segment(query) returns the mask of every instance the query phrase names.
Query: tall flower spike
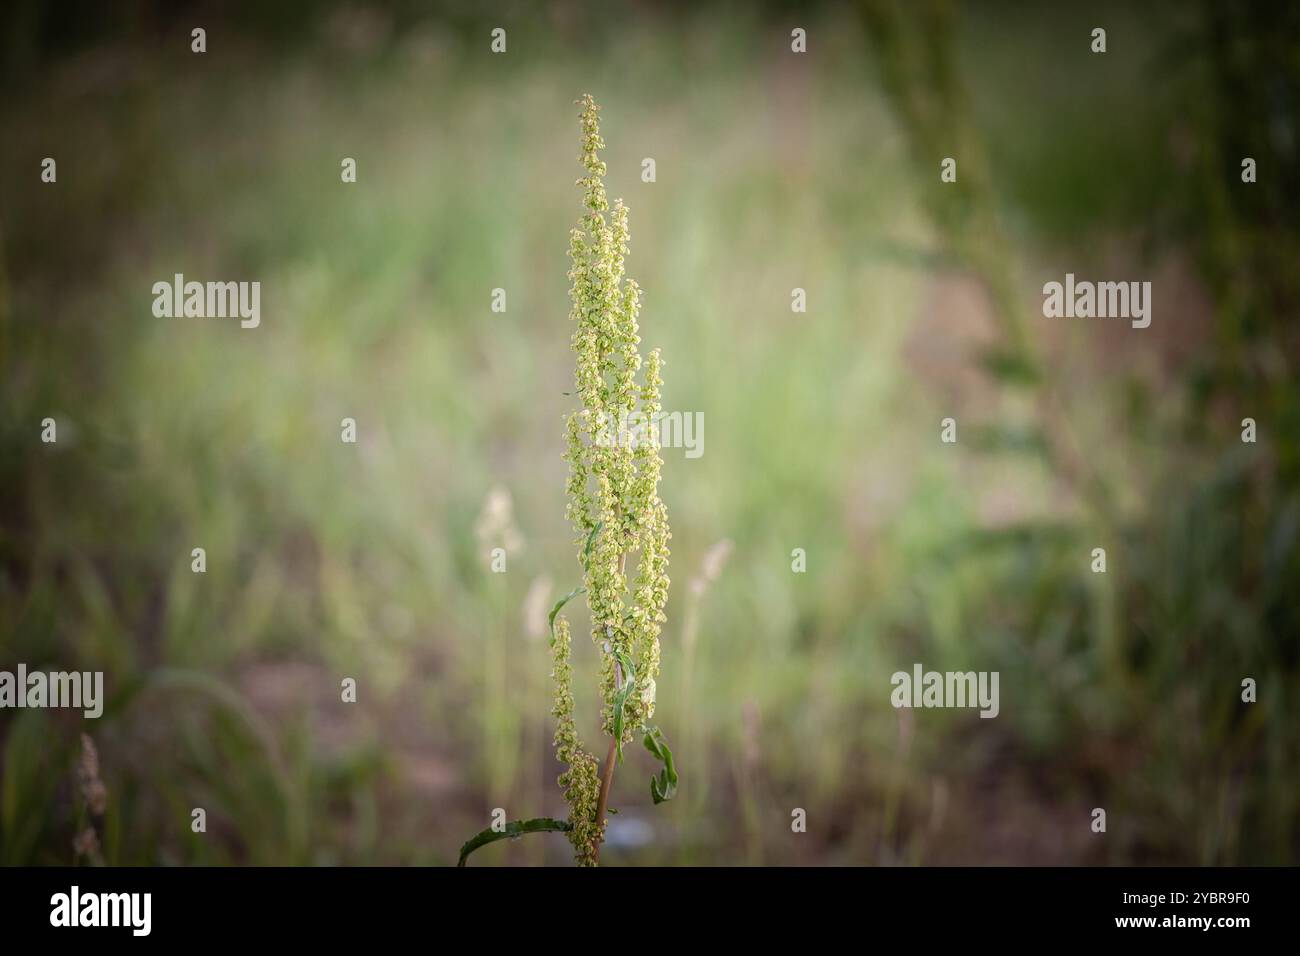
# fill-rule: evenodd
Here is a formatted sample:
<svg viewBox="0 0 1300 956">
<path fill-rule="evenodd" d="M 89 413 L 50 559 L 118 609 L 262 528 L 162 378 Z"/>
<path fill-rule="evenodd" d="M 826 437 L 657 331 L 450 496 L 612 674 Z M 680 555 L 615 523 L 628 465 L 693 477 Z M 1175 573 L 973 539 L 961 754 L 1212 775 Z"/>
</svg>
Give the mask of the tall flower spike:
<svg viewBox="0 0 1300 956">
<path fill-rule="evenodd" d="M 585 212 L 570 236 L 569 249 L 576 393 L 582 403 L 567 418 L 568 515 L 573 524 L 591 619 L 591 635 L 601 657 L 602 731 L 612 736 L 617 754 L 653 714 L 660 655 L 659 635 L 667 594 L 668 528 L 667 511 L 657 493 L 662 460 L 653 416 L 659 411 L 660 359 L 653 351 L 644 367 L 639 350 L 640 287 L 624 274 L 630 239 L 627 207 L 618 199 L 611 208 L 602 182 L 607 168 L 598 153 L 604 146 L 599 129 L 597 105 L 589 94 L 579 100 L 583 177 L 579 179 Z M 629 592 L 629 558 L 636 564 L 636 585 Z M 601 799 L 607 796 L 611 767 L 606 767 Z M 571 801 L 575 830 L 580 811 Z"/>
<path fill-rule="evenodd" d="M 660 658 L 659 636 L 668 592 L 669 518 L 658 491 L 662 463 L 655 419 L 660 410 L 661 362 L 658 350 L 649 353 L 643 369 L 638 328 L 641 292 L 634 280 L 624 278 L 629 241 L 628 211 L 620 199 L 610 208 L 603 182 L 607 167 L 598 155 L 603 146 L 595 101 L 588 94 L 579 100 L 583 177 L 579 178 L 585 212 L 569 237 L 575 387 L 581 405 L 566 416 L 566 458 L 569 464 L 567 516 L 573 525 L 585 582 L 556 603 L 550 615 L 554 689 L 555 753 L 565 767 L 558 780 L 570 810 L 569 821 L 543 818 L 508 823 L 504 830 L 485 829 L 461 847 L 460 864 L 478 848 L 503 838 L 531 832 L 567 832 L 579 865 L 596 865 L 605 830 L 605 816 L 614 767 L 626 744 L 642 731 L 644 745 L 664 766 L 649 784 L 655 804 L 671 798 L 679 783 L 671 753 L 659 729 L 645 726 L 653 715 Z M 612 737 L 603 771 L 595 757 L 583 748 L 577 730 L 572 682 L 570 625 L 560 610 L 579 593 L 586 593 L 593 640 L 600 656 L 602 732 Z M 629 557 L 635 569 L 636 586 L 628 591 Z"/>
</svg>

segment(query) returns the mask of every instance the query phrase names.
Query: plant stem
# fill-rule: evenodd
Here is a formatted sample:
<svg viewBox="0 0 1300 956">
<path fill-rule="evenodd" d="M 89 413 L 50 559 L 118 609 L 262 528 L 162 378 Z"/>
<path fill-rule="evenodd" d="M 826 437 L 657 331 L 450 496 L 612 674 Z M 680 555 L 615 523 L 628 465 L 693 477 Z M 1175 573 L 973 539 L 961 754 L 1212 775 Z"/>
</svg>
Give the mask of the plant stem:
<svg viewBox="0 0 1300 956">
<path fill-rule="evenodd" d="M 611 734 L 610 742 L 602 775 L 602 780 L 596 813 L 596 821 L 599 826 L 605 822 L 607 804 L 613 778 L 618 738 Z M 615 669 L 615 686 L 616 692 L 621 687 L 622 681 L 621 666 L 616 661 L 614 665 Z M 600 844 L 603 840 L 604 831 L 602 826 L 599 832 L 600 836 L 596 844 L 594 856 L 598 862 L 599 856 Z"/>
<path fill-rule="evenodd" d="M 604 755 L 604 770 L 601 776 L 601 797 L 595 805 L 595 825 L 601 827 L 593 855 L 598 863 L 601 858 L 601 844 L 604 839 L 604 810 L 610 801 L 610 791 L 614 784 L 614 757 L 619 747 L 619 740 L 616 735 L 610 734 L 610 752 Z M 615 658 L 614 667 L 614 692 L 615 698 L 623 684 L 623 667 Z M 619 575 L 625 575 L 628 571 L 628 554 L 625 550 L 619 557 Z M 604 633 L 611 649 L 614 644 L 614 633 L 608 625 Z M 616 506 L 615 513 L 619 519 L 623 519 L 623 502 Z"/>
<path fill-rule="evenodd" d="M 612 786 L 617 740 L 611 735 L 610 742 L 605 764 L 596 815 L 597 823 L 603 823 L 605 819 L 608 797 Z M 600 839 L 596 844 L 595 857 L 599 858 L 600 843 L 603 839 L 604 832 L 602 828 Z"/>
<path fill-rule="evenodd" d="M 600 829 L 593 856 L 598 863 L 601 842 L 603 842 L 605 818 L 609 794 L 612 787 L 616 753 L 619 742 L 618 737 L 612 734 L 603 771 L 601 786 L 596 813 L 596 823 Z M 615 660 L 615 695 L 622 686 L 623 678 L 621 665 Z M 624 575 L 626 571 L 627 553 L 620 554 L 619 569 L 620 575 Z M 616 513 L 621 520 L 622 514 L 621 503 L 617 506 Z M 607 627 L 607 637 L 612 645 L 612 631 Z"/>
</svg>

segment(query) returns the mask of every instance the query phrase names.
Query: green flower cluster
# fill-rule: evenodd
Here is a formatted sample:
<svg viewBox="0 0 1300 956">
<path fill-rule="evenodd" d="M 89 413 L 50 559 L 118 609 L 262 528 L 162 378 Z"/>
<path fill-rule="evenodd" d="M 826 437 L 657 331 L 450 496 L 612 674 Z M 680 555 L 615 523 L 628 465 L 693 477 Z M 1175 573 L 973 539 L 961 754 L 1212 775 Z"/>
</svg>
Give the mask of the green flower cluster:
<svg viewBox="0 0 1300 956">
<path fill-rule="evenodd" d="M 567 620 L 561 617 L 555 620 L 551 640 L 554 668 L 555 696 L 553 713 L 557 720 L 554 742 L 557 757 L 568 768 L 557 778 L 571 811 L 569 836 L 579 865 L 596 865 L 598 844 L 603 837 L 603 824 L 596 821 L 600 784 L 597 759 L 582 747 L 575 724 L 570 657 L 570 632 Z"/>
<path fill-rule="evenodd" d="M 582 405 L 567 418 L 568 516 L 575 528 L 591 617 L 592 636 L 602 657 L 602 731 L 616 737 L 619 750 L 653 717 L 660 658 L 659 636 L 668 592 L 669 527 L 666 508 L 657 494 L 662 462 L 655 413 L 660 412 L 661 360 L 657 350 L 650 352 L 642 369 L 637 321 L 641 291 L 633 279 L 623 277 L 629 239 L 627 209 L 619 199 L 611 211 L 602 180 L 607 168 L 597 152 L 603 148 L 595 101 L 588 95 L 581 99 L 582 162 L 587 174 L 576 183 L 584 189 L 585 213 L 570 237 L 572 319 L 576 322 L 572 345 L 577 357 L 575 383 Z M 636 441 L 610 441 L 610 432 L 638 410 L 651 425 Z M 556 712 L 563 725 L 572 723 L 572 697 L 557 685 Z M 569 788 L 578 780 L 578 765 L 571 763 L 566 776 Z M 629 592 L 628 557 L 635 561 L 635 583 Z M 571 753 L 575 744 L 566 731 L 565 746 Z M 574 806 L 575 840 L 579 814 Z"/>
</svg>

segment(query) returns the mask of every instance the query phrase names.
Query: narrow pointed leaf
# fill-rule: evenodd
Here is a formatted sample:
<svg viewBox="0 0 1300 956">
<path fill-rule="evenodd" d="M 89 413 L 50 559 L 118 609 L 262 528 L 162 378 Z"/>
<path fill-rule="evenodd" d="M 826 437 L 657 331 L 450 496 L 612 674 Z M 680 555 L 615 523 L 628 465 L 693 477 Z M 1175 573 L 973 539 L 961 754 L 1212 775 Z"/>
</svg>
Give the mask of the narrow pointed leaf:
<svg viewBox="0 0 1300 956">
<path fill-rule="evenodd" d="M 526 833 L 543 832 L 569 832 L 573 825 L 567 821 L 550 818 L 535 818 L 528 820 L 507 822 L 503 830 L 497 831 L 489 827 L 474 836 L 461 847 L 457 867 L 464 867 L 468 856 L 478 848 L 503 839 L 518 837 Z"/>
</svg>

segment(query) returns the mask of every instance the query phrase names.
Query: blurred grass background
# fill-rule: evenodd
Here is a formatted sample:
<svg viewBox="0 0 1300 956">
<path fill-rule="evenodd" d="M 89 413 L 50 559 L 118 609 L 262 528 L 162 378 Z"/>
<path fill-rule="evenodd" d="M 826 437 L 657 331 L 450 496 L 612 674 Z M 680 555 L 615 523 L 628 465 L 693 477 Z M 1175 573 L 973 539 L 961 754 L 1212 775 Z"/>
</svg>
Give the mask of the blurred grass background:
<svg viewBox="0 0 1300 956">
<path fill-rule="evenodd" d="M 590 90 L 602 105 L 609 191 L 631 206 L 630 274 L 646 289 L 642 345 L 664 350 L 667 408 L 705 413 L 705 455 L 667 450 L 662 490 L 675 532 L 659 713 L 683 776 L 679 799 L 650 811 L 643 754 L 616 775 L 608 863 L 1294 863 L 1300 850 L 1300 661 L 1297 345 L 1300 22 L 1294 5 L 863 4 L 795 10 L 782 6 L 346 3 L 45 5 L 18 0 L 7 7 L 0 126 L 0 667 L 104 670 L 111 702 L 97 723 L 60 710 L 0 712 L 0 863 L 73 863 L 80 731 L 93 735 L 109 797 L 100 837 L 107 863 L 447 863 L 498 806 L 512 818 L 563 813 L 550 746 L 548 652 L 536 618 L 580 577 L 563 511 L 562 417 L 572 402 L 565 244 L 580 211 L 575 97 Z M 1083 278 L 1153 281 L 1154 324 L 1041 318 L 1041 285 L 1069 271 Z M 999 670 L 1002 714 L 890 708 L 889 674 L 919 661 L 934 670 Z M 153 318 L 151 284 L 185 278 L 262 282 L 262 324 Z M 566 863 L 568 844 L 552 835 L 485 848 L 474 863 Z M 489 573 L 489 550 L 508 544 L 508 573 Z M 938 442 L 943 417 L 959 419 L 958 446 Z M 958 184 L 939 183 L 939 160 L 958 157 Z M 488 53 L 492 27 L 508 29 L 508 54 Z M 38 182 L 44 156 L 58 159 L 58 185 Z M 1259 183 L 1240 183 L 1241 157 L 1258 159 Z M 207 28 L 207 54 L 189 53 L 191 27 Z M 1090 574 L 1091 548 L 1107 548 L 1108 574 Z M 1088 51 L 1093 26 L 1108 29 L 1108 53 Z M 339 442 L 341 418 L 357 419 L 358 444 Z M 58 419 L 58 444 L 39 442 L 43 417 Z M 790 53 L 792 27 L 808 30 L 808 54 Z M 343 156 L 358 160 L 357 184 L 338 181 Z M 341 678 L 358 680 L 358 703 L 340 703 Z M 1259 443 L 1239 441 L 1244 416 L 1259 421 Z M 190 808 L 207 809 L 208 833 L 190 832 Z M 1108 833 L 1090 833 L 1092 807 L 1108 810 Z M 1245 676 L 1259 681 L 1259 703 L 1239 702 Z M 807 289 L 808 313 L 790 312 L 791 288 Z M 807 574 L 791 573 L 791 549 L 807 549 Z M 193 547 L 207 549 L 207 574 L 190 572 Z M 657 183 L 640 182 L 641 158 L 656 159 Z M 790 832 L 794 807 L 808 811 L 808 833 Z M 490 311 L 493 288 L 507 289 L 508 312 Z"/>
</svg>

